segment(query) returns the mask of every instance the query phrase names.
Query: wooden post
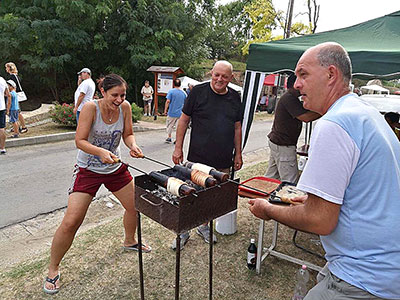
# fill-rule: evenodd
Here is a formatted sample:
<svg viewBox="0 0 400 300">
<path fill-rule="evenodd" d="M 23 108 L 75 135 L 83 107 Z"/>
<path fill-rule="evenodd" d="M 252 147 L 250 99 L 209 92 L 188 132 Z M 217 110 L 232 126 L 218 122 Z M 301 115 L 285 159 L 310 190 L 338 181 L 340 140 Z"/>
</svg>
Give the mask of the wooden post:
<svg viewBox="0 0 400 300">
<path fill-rule="evenodd" d="M 154 116 L 157 116 L 158 114 L 158 79 L 157 77 L 158 73 L 154 72 L 155 78 L 154 84 L 155 86 L 154 91 L 155 89 L 154 96 Z"/>
</svg>

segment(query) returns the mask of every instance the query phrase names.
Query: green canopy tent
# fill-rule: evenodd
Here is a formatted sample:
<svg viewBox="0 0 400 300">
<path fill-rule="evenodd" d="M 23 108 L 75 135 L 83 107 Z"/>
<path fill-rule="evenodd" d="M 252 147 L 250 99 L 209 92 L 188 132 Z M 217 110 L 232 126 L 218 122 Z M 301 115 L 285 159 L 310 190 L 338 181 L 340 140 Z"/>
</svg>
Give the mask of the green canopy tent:
<svg viewBox="0 0 400 300">
<path fill-rule="evenodd" d="M 321 43 L 331 41 L 341 44 L 349 53 L 353 68 L 353 76 L 360 78 L 372 78 L 391 79 L 400 78 L 400 10 L 391 14 L 349 27 L 320 33 L 264 43 L 255 43 L 250 45 L 242 100 L 245 110 L 242 129 L 243 133 L 243 148 L 247 140 L 255 109 L 262 87 L 265 75 L 271 73 L 282 73 L 294 71 L 297 61 L 306 49 Z"/>
</svg>

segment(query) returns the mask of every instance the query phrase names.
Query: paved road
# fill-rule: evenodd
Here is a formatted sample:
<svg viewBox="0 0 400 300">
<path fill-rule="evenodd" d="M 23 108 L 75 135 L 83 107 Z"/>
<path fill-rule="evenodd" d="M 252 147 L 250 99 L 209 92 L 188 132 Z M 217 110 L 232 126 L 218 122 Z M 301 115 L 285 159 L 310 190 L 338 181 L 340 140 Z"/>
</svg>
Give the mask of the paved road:
<svg viewBox="0 0 400 300">
<path fill-rule="evenodd" d="M 10 148 L 6 156 L 0 156 L 0 228 L 67 206 L 67 190 L 71 182 L 71 177 L 76 158 L 76 149 L 73 141 L 65 141 L 56 143 Z M 164 143 L 165 137 L 165 131 L 150 131 L 136 134 L 137 143 L 142 149 L 146 156 L 159 160 L 168 164 L 172 164 L 171 157 L 174 145 Z M 271 126 L 271 122 L 254 122 L 244 153 L 248 153 L 267 146 L 265 137 Z M 136 159 L 130 158 L 126 147 L 122 146 L 122 156 L 126 161 L 147 172 L 163 169 L 163 167 L 143 159 Z M 107 193 L 106 189 L 101 189 L 98 196 Z M 131 170 L 133 176 L 140 175 L 137 171 Z M 189 139 L 187 136 L 185 150 Z"/>
</svg>

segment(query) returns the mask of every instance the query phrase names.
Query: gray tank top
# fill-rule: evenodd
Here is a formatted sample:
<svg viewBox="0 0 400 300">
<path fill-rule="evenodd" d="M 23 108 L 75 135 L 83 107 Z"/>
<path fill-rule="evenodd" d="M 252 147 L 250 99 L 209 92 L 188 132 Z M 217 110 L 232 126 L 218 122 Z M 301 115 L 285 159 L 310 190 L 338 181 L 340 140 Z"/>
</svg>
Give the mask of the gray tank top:
<svg viewBox="0 0 400 300">
<path fill-rule="evenodd" d="M 124 126 L 123 114 L 121 106 L 119 108 L 119 118 L 114 124 L 106 124 L 102 118 L 99 105 L 98 100 L 94 100 L 96 107 L 96 117 L 89 134 L 88 141 L 94 145 L 108 150 L 120 158 L 120 143 Z M 85 152 L 79 149 L 77 156 L 77 165 L 88 170 L 101 174 L 109 174 L 117 170 L 121 165 L 120 163 L 114 164 L 108 164 L 102 163 L 99 157 Z"/>
</svg>

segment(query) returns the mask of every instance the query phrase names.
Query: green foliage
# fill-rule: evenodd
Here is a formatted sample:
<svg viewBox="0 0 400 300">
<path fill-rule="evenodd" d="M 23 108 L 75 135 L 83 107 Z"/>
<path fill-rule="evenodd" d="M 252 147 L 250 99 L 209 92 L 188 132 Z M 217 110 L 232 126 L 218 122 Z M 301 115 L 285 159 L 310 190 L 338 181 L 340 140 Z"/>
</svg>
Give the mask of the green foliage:
<svg viewBox="0 0 400 300">
<path fill-rule="evenodd" d="M 54 107 L 50 109 L 49 113 L 52 120 L 57 123 L 66 126 L 72 127 L 76 127 L 77 123 L 76 122 L 76 117 L 74 113 L 73 112 L 74 106 L 71 104 L 63 103 L 62 105 L 57 102 L 55 104 L 54 102 Z"/>
<path fill-rule="evenodd" d="M 307 25 L 303 23 L 299 22 L 295 22 L 297 23 L 292 24 L 291 29 L 291 35 L 299 35 L 312 34 L 312 29 L 313 27 L 311 23 L 310 23 Z"/>
<path fill-rule="evenodd" d="M 284 37 L 280 35 L 277 36 L 273 34 L 273 30 L 280 29 L 284 30 L 285 24 L 285 12 L 275 9 L 271 0 L 255 0 L 244 7 L 245 13 L 251 21 L 251 30 L 252 36 L 242 48 L 243 54 L 248 54 L 250 44 L 267 42 L 273 40 L 278 40 Z M 301 22 L 294 22 L 291 26 L 291 36 L 310 34 L 312 34 L 314 26 L 310 21 L 307 25 Z"/>
<path fill-rule="evenodd" d="M 28 0 L 23 1 L 9 0 L 2 0 L 0 8 L 0 60 L 15 62 L 24 78 L 24 88 L 32 97 L 36 97 L 38 83 L 47 89 L 54 99 L 60 100 L 60 91 L 66 87 L 74 88 L 76 79 L 76 72 L 83 67 L 88 67 L 92 70 L 94 79 L 100 75 L 115 72 L 124 77 L 131 87 L 128 97 L 138 99 L 140 95 L 140 89 L 145 79 L 153 80 L 153 75 L 145 71 L 152 65 L 180 66 L 189 76 L 200 71 L 192 66 L 208 56 L 208 47 L 204 47 L 207 17 L 214 7 L 214 0 L 190 0 L 186 1 L 164 0 L 109 0 L 105 1 L 93 0 L 75 0 L 71 1 L 59 0 L 48 1 Z"/>
<path fill-rule="evenodd" d="M 225 5 L 221 5 L 216 8 L 209 19 L 206 39 L 205 43 L 210 49 L 210 58 L 225 59 L 230 59 L 234 58 L 238 59 L 242 58 L 240 50 L 246 42 L 251 28 L 250 20 L 244 14 L 244 6 L 252 1 L 250 0 L 245 1 L 241 0 L 236 0 Z"/>
<path fill-rule="evenodd" d="M 272 30 L 280 26 L 279 20 L 281 19 L 282 11 L 276 11 L 272 3 L 272 0 L 255 0 L 243 8 L 247 16 L 250 18 L 252 26 L 252 39 L 248 40 L 245 46 L 242 48 L 243 54 L 248 54 L 248 51 L 250 44 L 255 43 L 266 42 L 272 40 L 273 38 Z"/>
<path fill-rule="evenodd" d="M 133 123 L 135 123 L 142 119 L 143 113 L 143 108 L 139 107 L 136 103 L 132 103 L 131 107 L 132 115 L 132 119 Z"/>
<path fill-rule="evenodd" d="M 398 88 L 400 87 L 400 83 L 399 80 L 396 79 L 396 80 L 385 81 L 384 79 L 382 82 L 383 86 L 388 87 L 393 87 Z"/>
</svg>

